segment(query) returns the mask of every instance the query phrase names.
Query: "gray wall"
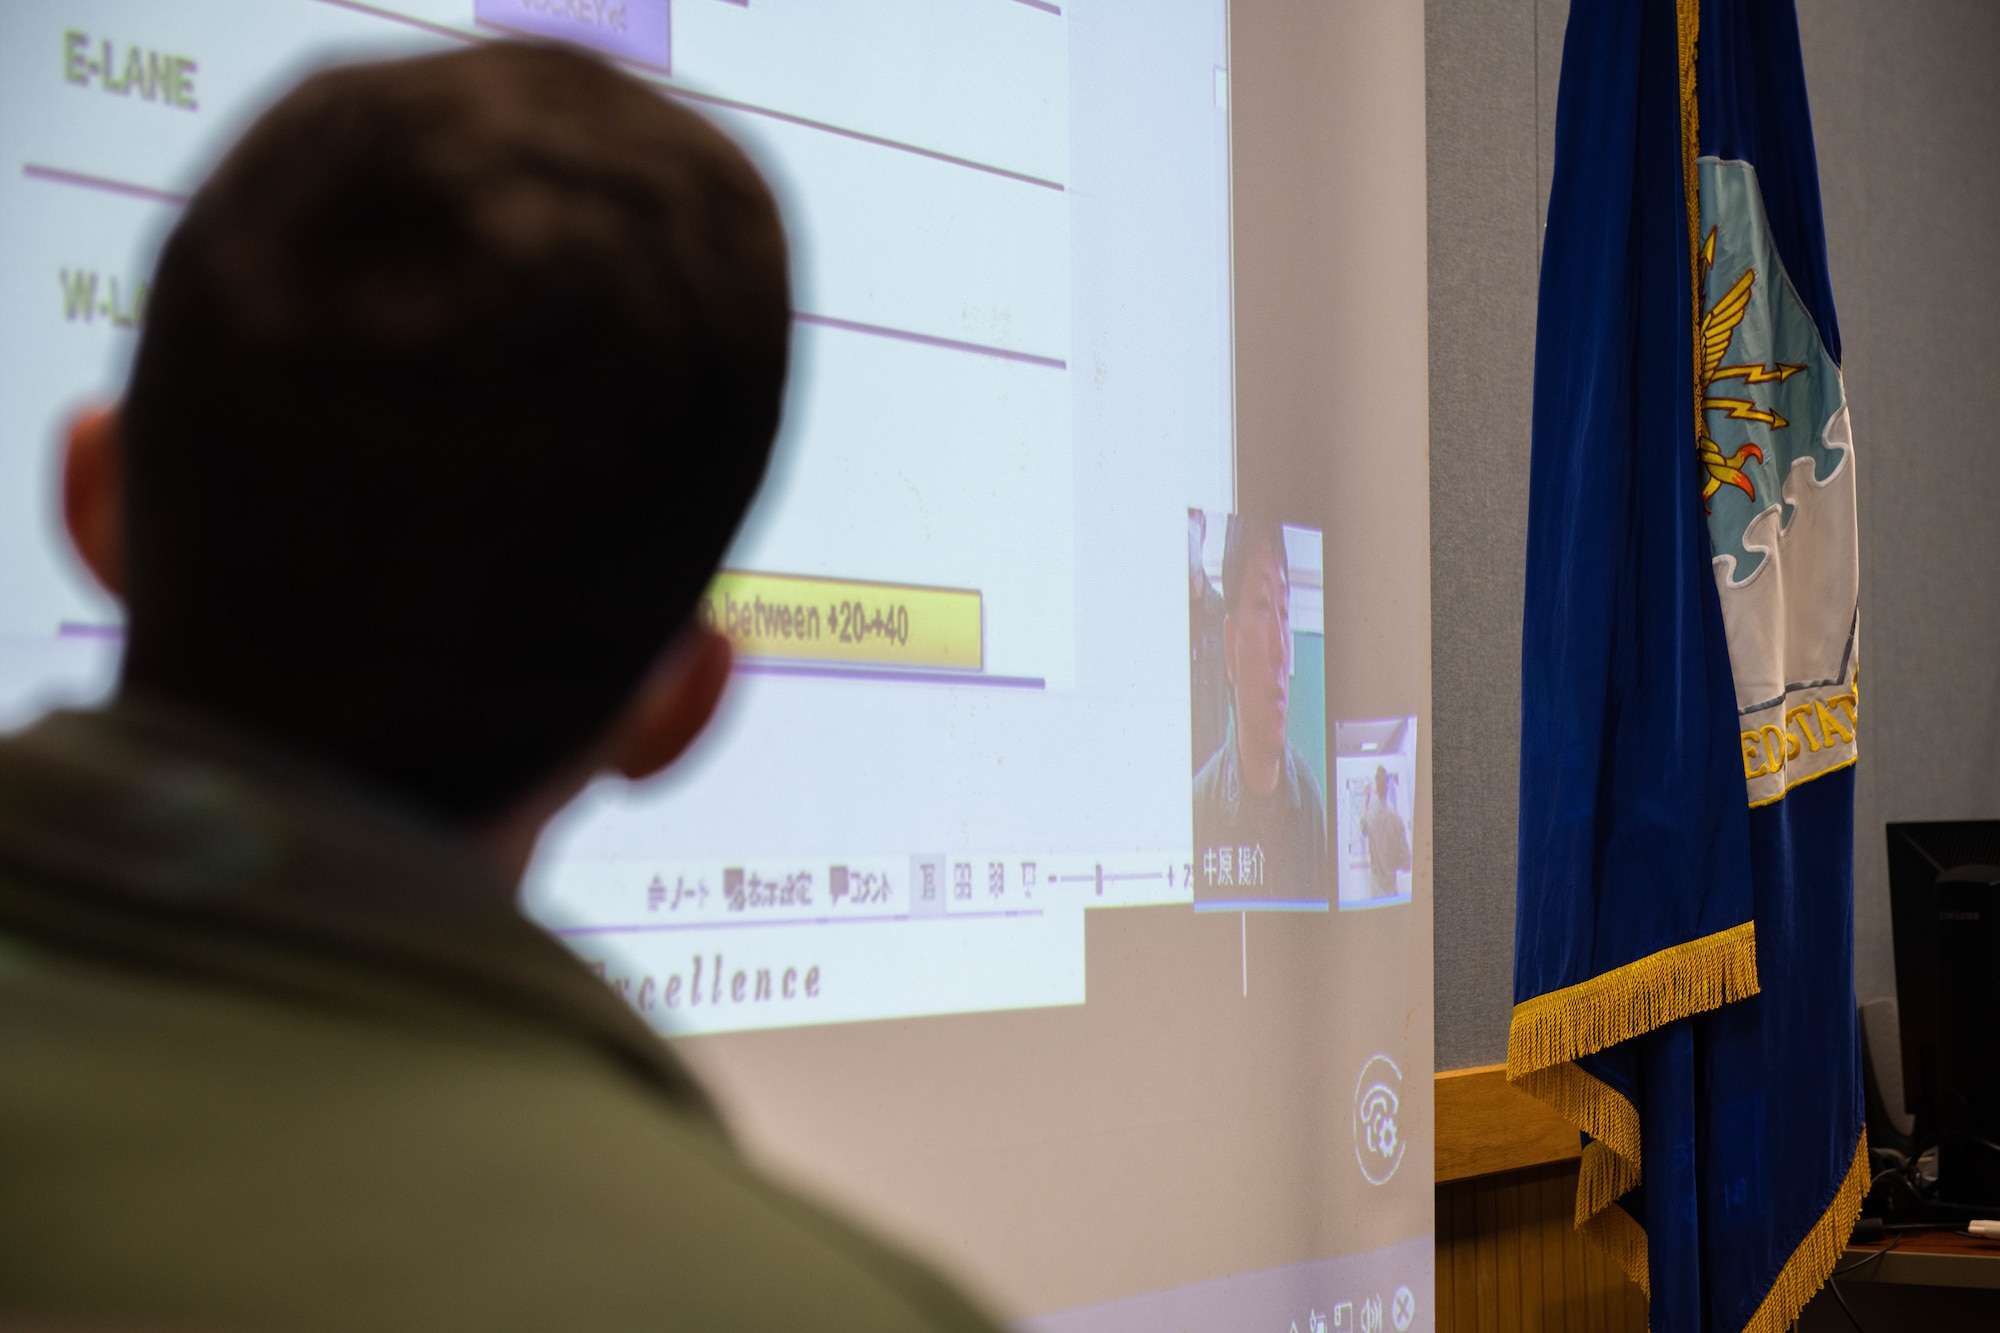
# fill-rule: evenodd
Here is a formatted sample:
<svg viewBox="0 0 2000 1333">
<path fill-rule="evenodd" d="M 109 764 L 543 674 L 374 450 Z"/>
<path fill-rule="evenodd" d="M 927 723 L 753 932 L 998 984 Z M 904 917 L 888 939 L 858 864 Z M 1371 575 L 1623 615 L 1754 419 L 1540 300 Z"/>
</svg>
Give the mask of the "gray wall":
<svg viewBox="0 0 2000 1333">
<path fill-rule="evenodd" d="M 1982 0 L 1907 0 L 1891 8 L 1856 0 L 1798 0 L 1857 453 L 1861 525 L 1864 746 L 1857 787 L 1856 983 L 1862 997 L 1893 993 L 1882 823 L 1899 819 L 2000 817 L 2000 7 Z M 1448 1069 L 1504 1060 L 1511 987 L 1521 602 L 1536 284 L 1566 0 L 1428 0 L 1426 22 L 1429 211 L 1437 1068 Z"/>
</svg>

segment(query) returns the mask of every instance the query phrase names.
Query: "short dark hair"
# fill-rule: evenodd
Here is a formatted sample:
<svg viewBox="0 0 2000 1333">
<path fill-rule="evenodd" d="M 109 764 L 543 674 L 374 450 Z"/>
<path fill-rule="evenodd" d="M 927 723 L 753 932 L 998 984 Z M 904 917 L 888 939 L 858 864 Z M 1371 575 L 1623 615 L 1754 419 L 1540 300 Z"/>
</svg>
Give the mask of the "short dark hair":
<svg viewBox="0 0 2000 1333">
<path fill-rule="evenodd" d="M 1254 552 L 1260 549 L 1270 550 L 1288 590 L 1290 585 L 1289 561 L 1281 526 L 1270 520 L 1230 514 L 1225 532 L 1222 578 L 1225 613 L 1232 612 L 1237 608 L 1246 568 Z"/>
<path fill-rule="evenodd" d="M 743 153 L 704 119 L 598 59 L 551 46 L 497 43 L 447 55 L 333 69 L 311 77 L 259 119 L 196 194 L 163 249 L 124 408 L 129 634 L 123 688 L 222 714 L 462 823 L 488 818 L 523 796 L 604 729 L 694 607 L 763 476 L 778 423 L 791 324 L 786 244 L 773 196 Z"/>
</svg>

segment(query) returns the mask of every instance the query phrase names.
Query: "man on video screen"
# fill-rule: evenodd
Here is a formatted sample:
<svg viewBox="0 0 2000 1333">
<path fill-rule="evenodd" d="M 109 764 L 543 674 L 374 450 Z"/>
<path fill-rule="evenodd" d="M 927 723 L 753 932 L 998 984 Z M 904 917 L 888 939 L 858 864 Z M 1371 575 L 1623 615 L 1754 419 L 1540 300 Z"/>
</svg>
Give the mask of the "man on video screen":
<svg viewBox="0 0 2000 1333">
<path fill-rule="evenodd" d="M 1223 644 L 1232 718 L 1230 737 L 1194 779 L 1194 830 L 1199 896 L 1214 898 L 1281 899 L 1323 897 L 1326 829 L 1324 796 L 1308 762 L 1290 743 L 1287 732 L 1293 671 L 1289 565 L 1281 527 L 1274 522 L 1231 516 L 1226 533 L 1223 566 Z"/>
<path fill-rule="evenodd" d="M 1388 772 L 1384 766 L 1376 765 L 1372 788 L 1362 820 L 1362 830 L 1368 848 L 1370 867 L 1370 898 L 1388 899 L 1400 896 L 1398 873 L 1410 869 L 1410 851 L 1404 823 L 1388 793 Z"/>
</svg>

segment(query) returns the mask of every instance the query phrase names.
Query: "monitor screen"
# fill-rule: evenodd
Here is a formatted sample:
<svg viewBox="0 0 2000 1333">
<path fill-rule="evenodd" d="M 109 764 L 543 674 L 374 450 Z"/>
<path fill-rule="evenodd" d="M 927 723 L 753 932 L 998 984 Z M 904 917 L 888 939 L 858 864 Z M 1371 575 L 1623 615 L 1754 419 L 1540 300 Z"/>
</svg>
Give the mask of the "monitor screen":
<svg viewBox="0 0 2000 1333">
<path fill-rule="evenodd" d="M 121 618 L 66 548 L 55 506 L 56 439 L 69 412 L 118 394 L 145 311 L 150 259 L 202 172 L 264 104 L 319 65 L 527 34 L 595 48 L 735 135 L 774 182 L 796 251 L 794 372 L 771 480 L 697 613 L 735 641 L 738 672 L 716 726 L 657 781 L 595 785 L 551 827 L 527 880 L 523 903 L 697 1067 L 759 1160 L 937 1261 L 1007 1317 L 1043 1330 L 1264 1328 L 1319 1333 L 1432 1327 L 1428 453 L 1422 5 L 1370 0 L 1334 7 L 1238 0 L 66 0 L 0 14 L 0 285 L 0 724 L 105 695 L 116 675 Z"/>
<path fill-rule="evenodd" d="M 1889 823 L 1885 826 L 1897 999 L 1899 1068 L 1884 1061 L 1873 1066 L 1879 1084 L 1895 1079 L 1890 1104 L 1910 1110 L 1917 1151 L 1944 1141 L 1939 1170 L 1947 1200 L 1986 1204 L 1997 1200 L 1994 1170 L 1987 1151 L 1993 1103 L 1991 1080 L 1993 1042 L 1984 1018 L 1994 986 L 1992 944 L 1983 904 L 2000 878 L 2000 820 Z M 1964 1171 L 1970 1157 L 1978 1157 L 1980 1193 L 1968 1196 Z M 1981 1107 L 1981 1123 L 1969 1123 L 1965 1113 L 1972 1105 Z"/>
</svg>

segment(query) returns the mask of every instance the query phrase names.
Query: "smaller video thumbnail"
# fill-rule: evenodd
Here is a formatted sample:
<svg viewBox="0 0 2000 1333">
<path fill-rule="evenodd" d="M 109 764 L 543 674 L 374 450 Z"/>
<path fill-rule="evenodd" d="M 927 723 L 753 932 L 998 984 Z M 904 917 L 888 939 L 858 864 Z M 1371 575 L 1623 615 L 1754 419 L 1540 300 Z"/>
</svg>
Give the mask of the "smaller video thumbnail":
<svg viewBox="0 0 2000 1333">
<path fill-rule="evenodd" d="M 1338 907 L 1344 911 L 1409 903 L 1412 895 L 1417 717 L 1398 718 L 1336 721 L 1334 728 L 1334 797 L 1338 868 Z"/>
</svg>

